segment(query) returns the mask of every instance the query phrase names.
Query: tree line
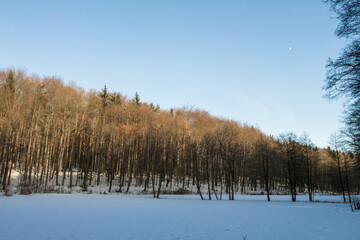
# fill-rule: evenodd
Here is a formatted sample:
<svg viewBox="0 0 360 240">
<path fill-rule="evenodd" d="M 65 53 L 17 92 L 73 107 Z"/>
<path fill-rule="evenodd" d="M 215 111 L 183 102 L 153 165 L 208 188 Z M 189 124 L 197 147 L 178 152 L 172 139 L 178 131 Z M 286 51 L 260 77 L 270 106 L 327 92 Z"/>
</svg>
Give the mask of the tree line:
<svg viewBox="0 0 360 240">
<path fill-rule="evenodd" d="M 193 187 L 202 199 L 234 199 L 235 194 L 256 192 L 266 194 L 269 201 L 273 193 L 291 194 L 293 202 L 298 194 L 307 194 L 312 202 L 314 193 L 327 193 L 342 194 L 345 202 L 347 196 L 360 190 L 358 154 L 341 149 L 342 145 L 336 135 L 333 139 L 333 148 L 320 149 L 313 144 L 307 135 L 299 137 L 292 133 L 286 133 L 278 137 L 268 136 L 255 127 L 231 120 L 214 117 L 205 111 L 183 107 L 175 109 L 163 110 L 157 105 L 141 102 L 138 94 L 130 99 L 118 92 L 110 92 L 106 86 L 99 91 L 94 90 L 86 91 L 73 85 L 65 84 L 57 77 L 42 77 L 27 74 L 22 70 L 10 68 L 0 71 L 0 181 L 2 190 L 7 191 L 13 181 L 12 174 L 19 174 L 16 184 L 19 191 L 46 192 L 52 191 L 55 186 L 80 187 L 86 192 L 90 186 L 99 185 L 102 179 L 106 180 L 108 192 L 128 192 L 133 188 L 141 189 L 145 193 L 149 193 L 158 198 L 170 185 L 177 193 L 184 193 Z"/>
</svg>

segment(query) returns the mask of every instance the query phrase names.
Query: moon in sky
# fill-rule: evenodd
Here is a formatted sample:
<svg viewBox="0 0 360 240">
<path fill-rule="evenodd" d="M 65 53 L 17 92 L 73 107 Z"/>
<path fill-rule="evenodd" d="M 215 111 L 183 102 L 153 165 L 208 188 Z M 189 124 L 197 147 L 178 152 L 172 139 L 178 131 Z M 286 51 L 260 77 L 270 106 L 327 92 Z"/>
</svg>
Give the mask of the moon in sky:
<svg viewBox="0 0 360 240">
<path fill-rule="evenodd" d="M 290 46 L 288 47 L 289 51 L 292 51 L 292 47 Z"/>
</svg>

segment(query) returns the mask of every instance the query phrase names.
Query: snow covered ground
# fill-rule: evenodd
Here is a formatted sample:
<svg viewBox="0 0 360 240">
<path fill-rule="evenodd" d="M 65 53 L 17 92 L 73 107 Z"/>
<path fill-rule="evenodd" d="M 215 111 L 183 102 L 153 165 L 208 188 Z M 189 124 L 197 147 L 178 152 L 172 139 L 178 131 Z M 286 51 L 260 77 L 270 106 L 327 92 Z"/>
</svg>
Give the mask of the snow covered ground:
<svg viewBox="0 0 360 240">
<path fill-rule="evenodd" d="M 221 200 L 203 201 L 199 200 L 199 196 L 188 195 L 174 196 L 166 195 L 159 199 L 154 199 L 148 195 L 114 195 L 82 194 L 40 194 L 28 196 L 16 195 L 10 197 L 0 196 L 0 239 L 37 239 L 131 239 L 241 239 L 253 240 L 280 239 L 342 239 L 360 239 L 359 227 L 360 223 L 360 212 L 351 212 L 348 204 L 332 203 L 307 202 L 306 196 L 299 196 L 299 202 L 292 203 L 289 196 L 272 196 L 272 202 L 266 202 L 266 196 L 260 196 L 238 195 L 235 201 Z M 341 201 L 341 197 L 335 196 L 318 196 L 314 200 Z"/>
</svg>

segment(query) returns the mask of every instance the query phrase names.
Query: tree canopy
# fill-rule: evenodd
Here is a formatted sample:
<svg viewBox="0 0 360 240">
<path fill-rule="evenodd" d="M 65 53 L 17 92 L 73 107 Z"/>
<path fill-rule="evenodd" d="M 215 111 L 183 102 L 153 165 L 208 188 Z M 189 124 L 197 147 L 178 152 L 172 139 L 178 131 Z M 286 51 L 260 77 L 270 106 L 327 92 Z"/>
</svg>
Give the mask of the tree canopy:
<svg viewBox="0 0 360 240">
<path fill-rule="evenodd" d="M 360 153 L 360 2 L 357 0 L 326 0 L 325 2 L 330 5 L 330 9 L 337 14 L 337 18 L 340 22 L 335 32 L 336 35 L 340 38 L 346 38 L 349 42 L 337 59 L 329 59 L 329 60 L 326 66 L 327 70 L 326 83 L 324 87 L 327 99 L 338 99 L 342 97 L 346 98 L 345 107 L 345 115 L 344 122 L 346 126 L 343 132 L 349 139 L 348 143 L 356 152 Z"/>
</svg>

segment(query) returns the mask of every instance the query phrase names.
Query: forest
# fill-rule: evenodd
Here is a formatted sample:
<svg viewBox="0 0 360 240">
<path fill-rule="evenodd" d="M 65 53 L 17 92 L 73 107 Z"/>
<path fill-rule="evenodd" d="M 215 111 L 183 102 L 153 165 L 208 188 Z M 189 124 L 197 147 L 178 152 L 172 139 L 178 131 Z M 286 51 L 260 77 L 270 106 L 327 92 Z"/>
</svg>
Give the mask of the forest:
<svg viewBox="0 0 360 240">
<path fill-rule="evenodd" d="M 232 120 L 216 117 L 203 110 L 186 107 L 165 110 L 152 103 L 141 102 L 139 95 L 129 98 L 119 92 L 110 92 L 106 86 L 99 90 L 85 90 L 72 84 L 64 84 L 63 80 L 57 77 L 40 77 L 34 74 L 30 75 L 21 69 L 8 68 L 0 71 L 0 178 L 1 190 L 7 193 L 14 174 L 18 174 L 16 185 L 19 194 L 53 192 L 55 186 L 81 187 L 85 193 L 90 186 L 99 185 L 101 178 L 106 179 L 107 192 L 119 192 L 128 193 L 131 188 L 141 188 L 144 194 L 152 194 L 154 198 L 166 193 L 163 189 L 172 185 L 173 193 L 187 193 L 192 185 L 202 199 L 224 199 L 234 200 L 234 195 L 239 193 L 246 194 L 253 193 L 266 194 L 269 201 L 272 194 L 289 194 L 295 202 L 297 194 L 308 194 L 309 201 L 313 201 L 313 194 L 341 194 L 344 201 L 353 194 L 359 194 L 360 189 L 359 172 L 359 155 L 344 148 L 340 138 L 335 135 L 331 138 L 332 148 L 321 149 L 315 146 L 307 135 L 297 136 L 293 133 L 285 133 L 277 137 L 265 135 L 259 128 Z"/>
</svg>

